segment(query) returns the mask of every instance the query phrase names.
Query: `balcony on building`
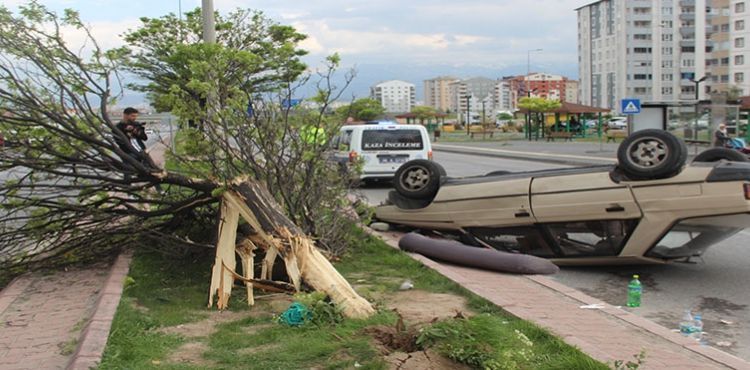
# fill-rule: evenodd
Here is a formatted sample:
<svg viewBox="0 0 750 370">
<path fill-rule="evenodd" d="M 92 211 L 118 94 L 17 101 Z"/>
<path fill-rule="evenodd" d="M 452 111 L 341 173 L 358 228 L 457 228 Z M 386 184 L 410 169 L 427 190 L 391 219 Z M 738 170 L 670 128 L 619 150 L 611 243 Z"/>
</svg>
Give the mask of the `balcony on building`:
<svg viewBox="0 0 750 370">
<path fill-rule="evenodd" d="M 680 0 L 679 2 L 679 6 L 684 7 L 686 7 L 695 6 L 696 2 L 695 0 Z"/>
<path fill-rule="evenodd" d="M 680 13 L 679 18 L 681 20 L 686 20 L 684 21 L 691 20 L 695 20 L 695 13 L 689 12 L 691 13 Z"/>
<path fill-rule="evenodd" d="M 695 39 L 695 27 L 693 26 L 688 26 L 684 27 L 680 27 L 680 32 L 683 37 L 686 38 L 690 39 L 691 38 Z"/>
</svg>

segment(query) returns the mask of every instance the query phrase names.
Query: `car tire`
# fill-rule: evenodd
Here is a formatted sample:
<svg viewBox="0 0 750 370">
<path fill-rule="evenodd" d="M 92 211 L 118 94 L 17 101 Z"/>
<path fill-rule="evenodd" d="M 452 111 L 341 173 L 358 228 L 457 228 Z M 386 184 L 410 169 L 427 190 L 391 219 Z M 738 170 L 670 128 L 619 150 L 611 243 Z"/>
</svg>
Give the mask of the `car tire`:
<svg viewBox="0 0 750 370">
<path fill-rule="evenodd" d="M 726 148 L 717 147 L 708 149 L 698 154 L 693 160 L 693 162 L 716 162 L 722 160 L 734 161 L 739 162 L 748 162 L 748 159 L 746 155 L 738 151 Z"/>
<path fill-rule="evenodd" d="M 646 129 L 634 133 L 628 136 L 620 145 L 617 153 L 618 165 L 629 178 L 636 180 L 669 178 L 680 172 L 687 159 L 687 148 L 684 142 L 672 134 L 662 130 L 654 129 Z"/>
<path fill-rule="evenodd" d="M 398 193 L 408 198 L 415 199 L 428 199 L 432 197 L 436 194 L 440 184 L 442 174 L 446 172 L 440 165 L 433 161 L 422 159 L 417 159 L 404 163 L 396 172 L 394 178 L 394 187 Z"/>
</svg>

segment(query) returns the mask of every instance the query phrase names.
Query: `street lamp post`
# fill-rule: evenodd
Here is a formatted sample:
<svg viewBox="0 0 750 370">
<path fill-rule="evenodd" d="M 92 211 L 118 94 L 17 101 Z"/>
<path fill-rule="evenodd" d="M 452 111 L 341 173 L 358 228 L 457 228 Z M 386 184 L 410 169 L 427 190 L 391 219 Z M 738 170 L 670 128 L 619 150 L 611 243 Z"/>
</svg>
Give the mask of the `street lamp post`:
<svg viewBox="0 0 750 370">
<path fill-rule="evenodd" d="M 693 139 L 697 141 L 697 136 L 699 116 L 700 112 L 699 111 L 699 87 L 700 83 L 705 81 L 708 76 L 705 76 L 697 80 L 691 78 L 689 81 L 695 84 L 695 114 L 693 134 Z"/>
</svg>

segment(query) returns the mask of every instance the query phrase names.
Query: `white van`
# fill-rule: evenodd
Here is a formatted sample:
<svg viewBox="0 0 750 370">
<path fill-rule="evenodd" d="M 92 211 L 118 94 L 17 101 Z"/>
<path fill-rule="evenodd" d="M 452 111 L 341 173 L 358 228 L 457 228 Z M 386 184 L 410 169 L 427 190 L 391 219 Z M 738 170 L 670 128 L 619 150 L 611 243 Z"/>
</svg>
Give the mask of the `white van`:
<svg viewBox="0 0 750 370">
<path fill-rule="evenodd" d="M 402 125 L 389 122 L 377 124 L 343 126 L 340 130 L 340 134 L 332 139 L 331 145 L 336 152 L 335 156 L 338 162 L 352 164 L 362 160 L 362 169 L 359 179 L 392 179 L 397 169 L 405 162 L 415 159 L 432 159 L 432 149 L 428 134 L 424 126 L 418 125 Z"/>
</svg>

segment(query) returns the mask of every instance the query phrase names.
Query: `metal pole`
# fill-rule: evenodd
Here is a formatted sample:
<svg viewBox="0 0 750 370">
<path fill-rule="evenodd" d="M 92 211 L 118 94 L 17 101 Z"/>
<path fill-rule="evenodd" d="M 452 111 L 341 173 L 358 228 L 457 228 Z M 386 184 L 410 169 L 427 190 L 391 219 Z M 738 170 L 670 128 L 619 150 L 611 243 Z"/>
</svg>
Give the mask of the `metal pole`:
<svg viewBox="0 0 750 370">
<path fill-rule="evenodd" d="M 698 127 L 699 113 L 700 115 L 699 108 L 699 87 L 700 83 L 706 80 L 708 76 L 705 76 L 697 80 L 692 78 L 688 80 L 695 84 L 695 116 L 694 120 L 693 139 L 697 141 L 698 134 L 697 136 Z"/>
<path fill-rule="evenodd" d="M 203 34 L 203 41 L 206 43 L 216 43 L 215 23 L 214 14 L 213 0 L 202 0 L 202 12 Z"/>
<path fill-rule="evenodd" d="M 466 119 L 467 135 L 471 134 L 470 133 L 470 102 L 471 96 L 467 94 L 466 99 L 467 108 L 466 109 Z"/>
</svg>

